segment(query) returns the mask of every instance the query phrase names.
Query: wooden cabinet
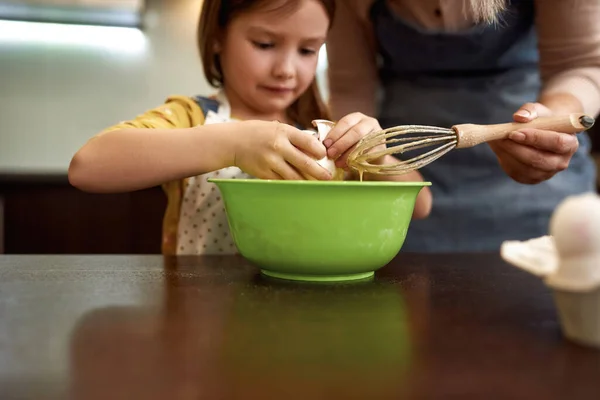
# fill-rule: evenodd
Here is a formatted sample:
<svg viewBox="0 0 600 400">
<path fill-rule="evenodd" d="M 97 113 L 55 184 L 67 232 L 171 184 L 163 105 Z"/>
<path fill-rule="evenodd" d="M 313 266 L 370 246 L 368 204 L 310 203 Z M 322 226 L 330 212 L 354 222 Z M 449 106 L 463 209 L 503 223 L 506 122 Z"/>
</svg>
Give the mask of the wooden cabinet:
<svg viewBox="0 0 600 400">
<path fill-rule="evenodd" d="M 0 196 L 0 254 L 4 254 L 4 215 L 3 198 L 4 197 Z"/>
<path fill-rule="evenodd" d="M 4 234 L 0 233 L 0 250 L 10 254 L 159 254 L 161 249 L 162 216 L 166 206 L 166 198 L 160 187 L 130 193 L 116 194 L 90 194 L 82 192 L 69 185 L 66 176 L 34 176 L 12 175 L 0 177 L 0 198 L 3 205 L 3 218 Z"/>
</svg>

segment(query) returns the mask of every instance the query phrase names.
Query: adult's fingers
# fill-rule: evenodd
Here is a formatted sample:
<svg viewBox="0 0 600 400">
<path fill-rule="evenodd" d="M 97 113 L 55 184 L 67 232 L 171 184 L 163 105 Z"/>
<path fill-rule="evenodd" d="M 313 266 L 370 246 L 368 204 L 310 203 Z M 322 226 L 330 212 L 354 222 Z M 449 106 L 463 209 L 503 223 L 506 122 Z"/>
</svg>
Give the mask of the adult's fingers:
<svg viewBox="0 0 600 400">
<path fill-rule="evenodd" d="M 536 169 L 527 164 L 523 163 L 515 158 L 511 153 L 505 151 L 501 148 L 496 148 L 495 151 L 498 157 L 500 165 L 507 175 L 517 182 L 524 184 L 536 184 L 551 178 L 557 171 L 547 171 Z"/>
<path fill-rule="evenodd" d="M 517 122 L 528 122 L 538 117 L 543 117 L 552 115 L 552 112 L 548 108 L 543 105 L 539 103 L 526 103 L 518 109 L 513 115 L 513 119 Z"/>
<path fill-rule="evenodd" d="M 571 134 L 563 133 L 553 131 L 534 129 L 524 129 L 514 132 L 509 135 L 509 139 L 519 144 L 533 147 L 540 150 L 558 154 L 574 154 L 578 148 L 579 144 L 576 136 Z"/>
<path fill-rule="evenodd" d="M 561 171 L 567 168 L 569 163 L 570 157 L 565 155 L 549 152 L 507 141 L 501 145 L 503 152 L 510 154 L 511 157 L 529 168 L 546 172 L 556 172 Z"/>
</svg>

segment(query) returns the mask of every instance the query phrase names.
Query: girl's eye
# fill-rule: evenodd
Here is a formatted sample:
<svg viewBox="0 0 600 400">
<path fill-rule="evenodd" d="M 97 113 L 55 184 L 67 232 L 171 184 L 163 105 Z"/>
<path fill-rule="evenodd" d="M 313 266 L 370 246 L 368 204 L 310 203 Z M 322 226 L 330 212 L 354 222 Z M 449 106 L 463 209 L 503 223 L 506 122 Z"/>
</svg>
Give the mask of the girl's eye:
<svg viewBox="0 0 600 400">
<path fill-rule="evenodd" d="M 303 55 L 311 55 L 316 54 L 316 51 L 312 49 L 303 48 L 305 49 L 300 49 L 300 53 Z"/>
<path fill-rule="evenodd" d="M 274 46 L 272 43 L 260 42 L 254 41 L 253 43 L 255 47 L 264 50 L 271 48 Z"/>
</svg>

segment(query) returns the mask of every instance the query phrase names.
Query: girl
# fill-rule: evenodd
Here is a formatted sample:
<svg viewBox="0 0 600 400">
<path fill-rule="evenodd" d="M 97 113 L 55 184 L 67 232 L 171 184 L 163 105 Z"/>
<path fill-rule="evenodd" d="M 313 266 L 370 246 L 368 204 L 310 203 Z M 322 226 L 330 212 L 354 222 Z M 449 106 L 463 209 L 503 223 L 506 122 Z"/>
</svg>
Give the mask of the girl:
<svg viewBox="0 0 600 400">
<path fill-rule="evenodd" d="M 208 83 L 221 90 L 212 98 L 175 96 L 168 98 L 165 104 L 134 119 L 109 128 L 90 140 L 75 154 L 69 169 L 69 178 L 72 185 L 89 192 L 112 192 L 136 190 L 162 184 L 167 195 L 168 203 L 163 226 L 163 254 L 224 254 L 237 252 L 229 233 L 221 195 L 215 185 L 206 181 L 210 177 L 277 179 L 304 179 L 302 175 L 328 181 L 332 176 L 315 161 L 326 156 L 325 146 L 314 137 L 300 130 L 309 128 L 313 119 L 329 118 L 320 98 L 315 77 L 318 53 L 325 41 L 334 12 L 334 0 L 237 0 L 233 1 L 205 0 L 200 18 L 198 42 Z M 342 150 L 336 161 L 339 167 L 344 167 L 346 153 L 363 136 L 349 126 L 342 138 Z M 413 217 L 422 219 L 430 212 L 431 196 L 428 188 L 424 188 L 418 198 Z M 377 120 L 355 113 L 354 118 L 372 129 L 380 129 Z M 388 179 L 423 180 L 417 172 L 411 174 Z M 380 162 L 394 162 L 393 158 L 385 157 Z"/>
</svg>

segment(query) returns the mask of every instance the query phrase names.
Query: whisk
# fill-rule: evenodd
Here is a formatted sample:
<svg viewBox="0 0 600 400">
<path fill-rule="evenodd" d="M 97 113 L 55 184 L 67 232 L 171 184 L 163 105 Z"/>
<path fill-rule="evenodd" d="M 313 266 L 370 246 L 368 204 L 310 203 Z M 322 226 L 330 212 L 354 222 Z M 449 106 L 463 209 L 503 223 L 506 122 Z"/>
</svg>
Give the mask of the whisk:
<svg viewBox="0 0 600 400">
<path fill-rule="evenodd" d="M 527 128 L 555 131 L 574 134 L 590 129 L 594 125 L 595 119 L 585 114 L 574 113 L 565 115 L 548 117 L 540 117 L 530 122 L 524 123 L 515 122 L 489 125 L 467 124 L 454 125 L 450 129 L 432 126 L 416 125 L 406 125 L 393 127 L 371 133 L 363 137 L 349 154 L 347 161 L 348 166 L 354 168 L 361 174 L 365 172 L 383 175 L 398 175 L 407 173 L 429 164 L 454 149 L 470 148 L 482 143 L 507 138 L 511 132 Z M 383 165 L 372 164 L 371 161 L 390 154 L 400 154 L 413 150 L 425 148 L 432 146 L 439 146 L 420 155 L 393 164 Z M 375 147 L 383 143 L 390 144 L 397 144 L 384 150 L 369 152 Z"/>
</svg>

